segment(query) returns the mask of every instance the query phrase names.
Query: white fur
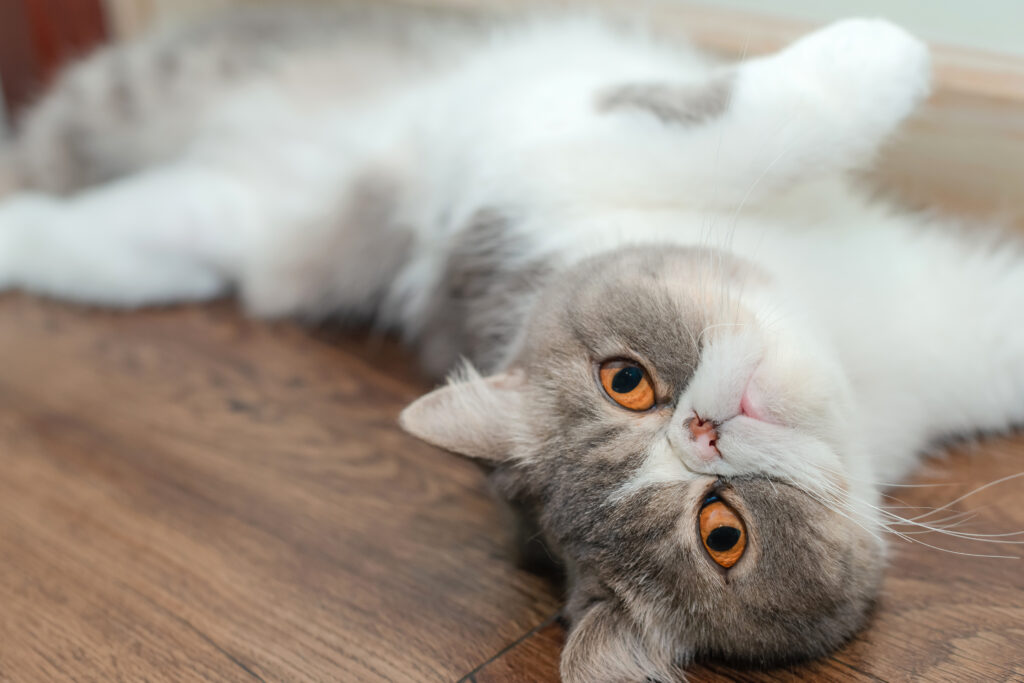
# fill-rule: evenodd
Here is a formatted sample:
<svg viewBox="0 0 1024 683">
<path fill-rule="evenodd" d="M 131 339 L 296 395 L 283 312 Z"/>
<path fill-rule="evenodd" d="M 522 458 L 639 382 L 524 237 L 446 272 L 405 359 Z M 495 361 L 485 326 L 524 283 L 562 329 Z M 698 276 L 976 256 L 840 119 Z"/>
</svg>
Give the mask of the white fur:
<svg viewBox="0 0 1024 683">
<path fill-rule="evenodd" d="M 471 55 L 405 78 L 399 86 L 307 108 L 271 77 L 227 90 L 203 111 L 196 133 L 170 163 L 67 198 L 21 193 L 0 204 L 0 285 L 115 306 L 212 297 L 237 286 L 250 310 L 267 316 L 307 312 L 311 307 L 359 308 L 346 283 L 331 273 L 349 268 L 337 245 L 349 187 L 368 171 L 386 173 L 395 187 L 398 222 L 414 231 L 414 255 L 386 290 L 383 322 L 415 335 L 429 314 L 426 305 L 444 262 L 446 240 L 480 207 L 516 207 L 530 256 L 548 255 L 565 264 L 631 243 L 668 243 L 726 248 L 758 265 L 769 284 L 753 283 L 725 299 L 758 322 L 759 336 L 723 328 L 713 332 L 706 359 L 680 401 L 680 413 L 651 457 L 639 484 L 680 476 L 780 469 L 808 485 L 835 470 L 841 484 L 869 503 L 876 495 L 869 483 L 903 477 L 932 439 L 957 430 L 1004 429 L 1024 414 L 1024 261 L 1017 252 L 866 200 L 849 187 L 842 174 L 864 163 L 928 91 L 928 54 L 921 43 L 884 21 L 852 20 L 831 25 L 774 54 L 727 69 L 683 47 L 671 47 L 591 21 L 544 23 L 498 32 Z M 734 85 L 725 115 L 697 126 L 672 125 L 642 111 L 599 112 L 594 100 L 607 88 L 631 82 L 700 83 L 728 72 Z M 695 409 L 727 423 L 720 438 L 730 457 L 708 466 L 688 453 L 680 421 Z M 734 416 L 743 387 L 756 369 L 755 382 L 779 420 L 768 424 Z"/>
</svg>

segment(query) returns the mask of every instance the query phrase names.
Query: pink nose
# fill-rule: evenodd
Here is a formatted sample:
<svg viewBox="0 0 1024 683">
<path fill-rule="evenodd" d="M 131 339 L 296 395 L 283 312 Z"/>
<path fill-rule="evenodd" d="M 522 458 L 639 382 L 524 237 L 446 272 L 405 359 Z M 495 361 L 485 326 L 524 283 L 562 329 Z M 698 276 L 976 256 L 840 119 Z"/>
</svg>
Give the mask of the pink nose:
<svg viewBox="0 0 1024 683">
<path fill-rule="evenodd" d="M 722 457 L 717 447 L 717 441 L 718 437 L 714 423 L 709 420 L 704 420 L 696 415 L 689 421 L 689 429 L 692 437 L 697 446 L 700 457 L 707 462 Z"/>
</svg>

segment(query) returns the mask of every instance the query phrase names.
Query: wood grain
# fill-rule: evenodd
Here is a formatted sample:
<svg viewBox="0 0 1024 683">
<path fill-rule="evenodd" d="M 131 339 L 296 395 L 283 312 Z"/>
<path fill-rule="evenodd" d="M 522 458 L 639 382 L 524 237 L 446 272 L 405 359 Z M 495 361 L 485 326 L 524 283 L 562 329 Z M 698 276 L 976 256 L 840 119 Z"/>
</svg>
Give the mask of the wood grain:
<svg viewBox="0 0 1024 683">
<path fill-rule="evenodd" d="M 545 581 L 515 570 L 505 550 L 506 533 L 473 465 L 407 439 L 394 425 L 398 410 L 425 387 L 411 376 L 407 359 L 390 343 L 320 340 L 296 326 L 246 322 L 229 306 L 123 314 L 91 312 L 16 296 L 0 297 L 0 603 L 0 681 L 98 680 L 456 680 L 555 611 L 558 602 Z"/>
</svg>

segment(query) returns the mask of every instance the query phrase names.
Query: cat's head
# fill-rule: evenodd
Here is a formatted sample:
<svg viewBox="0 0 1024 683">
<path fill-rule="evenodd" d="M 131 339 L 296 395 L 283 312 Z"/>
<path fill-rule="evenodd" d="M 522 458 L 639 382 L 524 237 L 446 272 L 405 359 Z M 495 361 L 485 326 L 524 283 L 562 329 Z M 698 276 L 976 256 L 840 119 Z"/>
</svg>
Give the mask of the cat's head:
<svg viewBox="0 0 1024 683">
<path fill-rule="evenodd" d="M 863 624 L 877 590 L 883 553 L 848 438 L 848 392 L 840 369 L 800 321 L 781 309 L 768 278 L 749 264 L 716 250 L 660 248 L 630 248 L 586 260 L 543 287 L 507 370 L 486 379 L 469 371 L 408 407 L 401 420 L 408 431 L 438 446 L 493 463 L 497 490 L 533 512 L 546 539 L 567 565 L 570 592 L 566 612 L 571 627 L 562 662 L 563 677 L 572 681 L 672 680 L 693 657 L 709 657 L 763 664 L 824 654 L 844 642 Z"/>
</svg>

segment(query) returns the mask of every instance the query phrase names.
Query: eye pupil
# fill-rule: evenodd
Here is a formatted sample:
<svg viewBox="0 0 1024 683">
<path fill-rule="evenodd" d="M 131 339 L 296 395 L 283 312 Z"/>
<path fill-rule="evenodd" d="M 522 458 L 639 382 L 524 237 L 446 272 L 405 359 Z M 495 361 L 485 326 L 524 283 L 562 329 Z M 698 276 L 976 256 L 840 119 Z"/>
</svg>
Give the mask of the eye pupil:
<svg viewBox="0 0 1024 683">
<path fill-rule="evenodd" d="M 612 359 L 602 363 L 598 369 L 598 382 L 606 397 L 621 407 L 634 412 L 643 412 L 651 409 L 656 404 L 653 387 L 646 372 L 640 364 L 622 359 Z"/>
<path fill-rule="evenodd" d="M 706 543 L 709 548 L 716 552 L 724 552 L 731 549 L 739 542 L 741 535 L 741 531 L 733 527 L 723 526 L 715 529 L 709 533 L 706 539 Z"/>
<path fill-rule="evenodd" d="M 643 379 L 644 375 L 643 370 L 638 367 L 632 366 L 627 366 L 618 371 L 614 376 L 611 382 L 611 389 L 616 393 L 628 393 L 637 388 Z"/>
</svg>

